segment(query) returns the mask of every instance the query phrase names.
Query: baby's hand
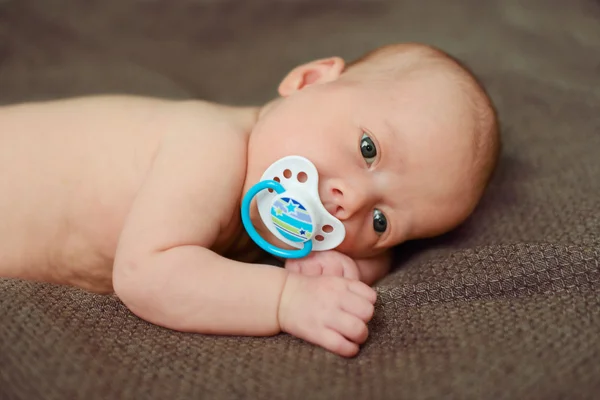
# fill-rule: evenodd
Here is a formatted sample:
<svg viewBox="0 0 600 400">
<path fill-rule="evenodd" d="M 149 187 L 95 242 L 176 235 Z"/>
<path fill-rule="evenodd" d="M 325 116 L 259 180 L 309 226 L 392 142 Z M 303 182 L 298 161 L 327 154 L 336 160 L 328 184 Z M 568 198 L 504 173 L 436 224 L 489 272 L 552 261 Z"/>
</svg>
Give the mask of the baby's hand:
<svg viewBox="0 0 600 400">
<path fill-rule="evenodd" d="M 301 259 L 287 259 L 284 266 L 287 270 L 309 276 L 315 276 L 320 275 L 345 277 L 351 279 L 360 280 L 360 275 L 359 270 L 355 261 L 347 255 L 334 250 L 313 252 L 306 257 Z"/>
<path fill-rule="evenodd" d="M 359 345 L 365 342 L 368 336 L 367 322 L 372 318 L 376 299 L 376 292 L 370 287 L 360 281 L 334 276 L 308 276 L 296 273 L 290 272 L 283 290 L 278 312 L 279 323 L 281 330 L 343 356 L 348 357 L 356 355 L 359 350 Z"/>
</svg>

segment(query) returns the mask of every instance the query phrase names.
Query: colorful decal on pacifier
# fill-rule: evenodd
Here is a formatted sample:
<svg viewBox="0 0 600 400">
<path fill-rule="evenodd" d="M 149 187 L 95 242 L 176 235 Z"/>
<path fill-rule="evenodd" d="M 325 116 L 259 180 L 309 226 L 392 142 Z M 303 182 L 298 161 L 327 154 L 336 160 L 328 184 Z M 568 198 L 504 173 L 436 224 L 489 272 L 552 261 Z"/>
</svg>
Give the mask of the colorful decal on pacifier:
<svg viewBox="0 0 600 400">
<path fill-rule="evenodd" d="M 287 239 L 296 242 L 304 242 L 310 239 L 313 231 L 312 218 L 304 206 L 299 202 L 287 197 L 279 197 L 273 204 L 271 208 L 271 218 L 273 223 L 279 232 Z"/>
<path fill-rule="evenodd" d="M 313 250 L 319 251 L 332 249 L 338 246 L 343 240 L 345 236 L 345 229 L 343 224 L 326 210 L 320 199 L 318 191 L 318 174 L 315 166 L 305 158 L 297 156 L 288 156 L 277 161 L 266 170 L 259 182 L 252 187 L 244 197 L 242 203 L 242 222 L 250 237 L 262 248 L 273 255 L 285 258 L 303 258 Z M 250 217 L 250 207 L 252 200 L 256 197 L 259 214 L 263 223 L 275 237 L 297 250 L 284 249 L 273 245 L 260 236 L 252 224 Z"/>
</svg>

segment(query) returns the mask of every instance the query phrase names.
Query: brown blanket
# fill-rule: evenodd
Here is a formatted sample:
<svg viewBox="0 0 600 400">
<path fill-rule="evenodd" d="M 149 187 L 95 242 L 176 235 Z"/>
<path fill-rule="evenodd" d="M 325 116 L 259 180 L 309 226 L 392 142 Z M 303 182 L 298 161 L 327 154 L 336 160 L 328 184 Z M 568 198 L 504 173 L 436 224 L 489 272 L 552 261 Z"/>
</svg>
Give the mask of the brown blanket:
<svg viewBox="0 0 600 400">
<path fill-rule="evenodd" d="M 1 0 L 0 5 L 0 103 L 98 93 L 119 92 L 183 98 L 196 97 L 235 104 L 257 104 L 274 96 L 279 79 L 294 65 L 319 57 L 338 55 L 351 59 L 376 46 L 398 41 L 419 41 L 442 47 L 471 66 L 488 87 L 500 111 L 504 146 L 501 161 L 492 185 L 473 217 L 463 227 L 439 239 L 405 244 L 397 250 L 397 270 L 378 285 L 379 298 L 369 340 L 357 358 L 345 360 L 284 334 L 273 338 L 219 337 L 176 333 L 150 325 L 133 316 L 116 298 L 92 295 L 69 288 L 0 279 L 0 399 L 302 399 L 481 399 L 593 399 L 600 394 L 600 2 L 591 0 L 463 1 L 307 0 L 235 1 L 221 0 L 86 0 Z"/>
</svg>

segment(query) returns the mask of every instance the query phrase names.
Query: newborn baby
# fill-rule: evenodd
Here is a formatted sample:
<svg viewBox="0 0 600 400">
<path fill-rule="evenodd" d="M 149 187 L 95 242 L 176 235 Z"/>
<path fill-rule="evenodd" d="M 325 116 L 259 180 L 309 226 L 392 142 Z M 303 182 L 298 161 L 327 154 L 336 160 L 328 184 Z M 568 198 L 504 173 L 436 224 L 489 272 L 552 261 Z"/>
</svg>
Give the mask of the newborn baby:
<svg viewBox="0 0 600 400">
<path fill-rule="evenodd" d="M 154 324 L 181 331 L 228 335 L 273 335 L 283 331 L 347 357 L 355 355 L 368 336 L 367 324 L 373 315 L 376 293 L 370 286 L 390 270 L 390 248 L 407 240 L 437 236 L 461 224 L 475 209 L 496 162 L 499 145 L 495 113 L 483 89 L 466 70 L 444 53 L 424 45 L 404 44 L 381 47 L 348 66 L 338 57 L 313 61 L 292 70 L 279 85 L 280 97 L 261 107 L 233 107 L 198 101 L 177 101 L 119 96 L 101 96 L 0 107 L 0 276 L 74 285 L 96 293 L 115 293 L 133 313 Z M 305 258 L 285 261 L 285 269 L 257 262 L 262 252 L 249 238 L 240 220 L 240 201 L 273 162 L 290 155 L 304 156 L 316 166 L 319 176 L 318 194 L 326 210 L 344 224 L 346 236 L 337 249 L 314 253 Z M 254 203 L 250 215 L 254 226 L 267 241 L 285 248 L 262 224 Z"/>
</svg>

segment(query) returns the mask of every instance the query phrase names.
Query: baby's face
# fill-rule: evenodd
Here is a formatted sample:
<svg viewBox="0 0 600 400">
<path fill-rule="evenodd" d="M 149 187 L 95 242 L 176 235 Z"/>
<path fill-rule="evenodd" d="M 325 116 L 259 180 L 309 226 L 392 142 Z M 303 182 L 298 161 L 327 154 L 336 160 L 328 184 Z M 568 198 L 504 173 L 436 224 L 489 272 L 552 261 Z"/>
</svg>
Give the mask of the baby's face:
<svg viewBox="0 0 600 400">
<path fill-rule="evenodd" d="M 442 76 L 421 76 L 397 82 L 347 81 L 342 79 L 329 83 L 309 86 L 275 102 L 261 117 L 254 128 L 249 143 L 247 180 L 244 192 L 257 182 L 267 167 L 284 156 L 297 155 L 309 158 L 319 171 L 319 193 L 325 208 L 346 225 L 346 239 L 337 249 L 353 257 L 368 257 L 407 240 L 440 234 L 459 224 L 471 211 L 473 207 L 468 177 L 473 159 L 473 119 L 467 113 L 463 98 Z"/>
</svg>

